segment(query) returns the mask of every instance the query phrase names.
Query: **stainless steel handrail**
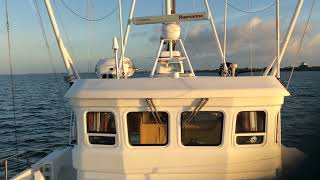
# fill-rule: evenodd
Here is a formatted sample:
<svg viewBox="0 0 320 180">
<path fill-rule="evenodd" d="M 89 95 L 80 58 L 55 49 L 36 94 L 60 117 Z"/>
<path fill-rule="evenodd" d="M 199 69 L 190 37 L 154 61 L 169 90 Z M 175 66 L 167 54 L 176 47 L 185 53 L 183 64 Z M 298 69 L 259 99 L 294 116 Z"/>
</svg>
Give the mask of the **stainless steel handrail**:
<svg viewBox="0 0 320 180">
<path fill-rule="evenodd" d="M 5 180 L 8 180 L 8 161 L 12 159 L 17 158 L 17 161 L 20 162 L 24 162 L 28 163 L 28 166 L 30 166 L 29 158 L 26 158 L 22 156 L 21 159 L 19 156 L 29 153 L 30 153 L 32 154 L 37 152 L 29 152 L 25 151 L 23 152 L 19 152 L 21 153 L 11 155 L 6 157 L 7 158 L 0 159 L 0 162 L 1 164 L 4 163 L 4 170 L 5 170 L 4 174 Z M 7 150 L 6 152 L 8 152 Z"/>
<path fill-rule="evenodd" d="M 5 162 L 5 180 L 8 180 L 8 160 L 5 160 L 4 164 Z"/>
<path fill-rule="evenodd" d="M 3 163 L 4 163 L 4 167 L 5 171 L 4 174 L 5 180 L 8 180 L 8 160 L 18 157 L 20 155 L 26 153 L 24 152 L 22 153 L 20 153 L 12 155 L 9 156 L 0 160 L 1 165 Z M 8 152 L 7 150 L 6 152 Z"/>
</svg>

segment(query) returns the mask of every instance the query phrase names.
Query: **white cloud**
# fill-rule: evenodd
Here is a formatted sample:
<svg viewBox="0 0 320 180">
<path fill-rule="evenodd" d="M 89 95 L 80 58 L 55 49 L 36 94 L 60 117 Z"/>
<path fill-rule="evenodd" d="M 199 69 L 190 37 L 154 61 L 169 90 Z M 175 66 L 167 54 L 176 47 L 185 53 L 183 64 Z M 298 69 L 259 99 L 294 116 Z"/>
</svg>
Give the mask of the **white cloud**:
<svg viewBox="0 0 320 180">
<path fill-rule="evenodd" d="M 315 35 L 314 38 L 311 39 L 307 46 L 312 48 L 313 47 L 320 45 L 320 33 L 319 33 Z"/>
<path fill-rule="evenodd" d="M 252 29 L 253 28 L 259 25 L 263 22 L 260 18 L 256 17 L 255 17 L 248 23 L 251 24 Z"/>
<path fill-rule="evenodd" d="M 253 62 L 253 67 L 263 67 L 269 64 L 274 59 L 276 52 L 275 27 L 274 19 L 264 20 L 255 17 L 251 21 L 231 27 L 228 31 L 227 59 L 232 62 L 237 63 L 242 67 L 248 67 L 250 63 L 250 59 L 251 55 L 250 50 L 249 24 L 251 23 L 252 31 Z M 196 68 L 206 68 L 207 64 L 212 64 L 213 67 L 218 68 L 220 60 L 216 45 L 209 25 L 205 25 L 201 24 L 191 30 L 186 41 L 186 46 L 194 63 L 193 63 Z M 320 33 L 315 35 L 315 31 L 319 30 L 319 28 L 310 25 L 307 30 L 307 34 L 301 51 L 300 58 L 312 65 L 320 65 L 317 61 L 320 56 L 319 46 L 320 42 Z M 282 65 L 288 66 L 293 64 L 297 59 L 296 55 L 301 39 L 305 24 L 297 24 L 296 28 L 289 43 L 289 45 Z M 285 35 L 287 27 L 282 27 L 281 39 L 283 39 Z M 223 31 L 220 26 L 219 30 L 220 39 L 223 40 Z"/>
</svg>

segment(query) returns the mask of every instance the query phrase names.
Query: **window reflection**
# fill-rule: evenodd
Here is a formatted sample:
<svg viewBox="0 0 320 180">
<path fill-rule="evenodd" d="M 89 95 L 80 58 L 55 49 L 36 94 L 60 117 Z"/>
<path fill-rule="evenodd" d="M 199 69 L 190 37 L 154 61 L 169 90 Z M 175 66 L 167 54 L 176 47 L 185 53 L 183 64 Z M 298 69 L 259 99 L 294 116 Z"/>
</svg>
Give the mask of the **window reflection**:
<svg viewBox="0 0 320 180">
<path fill-rule="evenodd" d="M 89 136 L 89 142 L 92 144 L 97 144 L 114 145 L 115 143 L 116 133 L 115 118 L 112 112 L 88 112 L 87 115 L 87 132 Z"/>
<path fill-rule="evenodd" d="M 238 112 L 236 123 L 236 140 L 237 144 L 241 145 L 246 144 L 262 144 L 264 140 L 265 136 L 265 135 L 266 113 L 263 111 L 244 111 L 239 113 Z M 246 135 L 241 135 L 241 134 L 245 134 Z"/>
<path fill-rule="evenodd" d="M 188 146 L 217 146 L 221 144 L 222 140 L 223 118 L 223 112 L 208 111 L 204 112 L 198 112 L 192 119 L 191 116 L 192 112 L 188 111 L 181 114 L 181 140 L 183 145 Z"/>
<path fill-rule="evenodd" d="M 168 128 L 168 114 L 164 112 L 158 112 L 160 119 L 157 119 L 155 115 L 150 112 L 131 112 L 127 114 L 127 120 L 128 130 L 129 142 L 130 144 L 135 146 L 144 145 L 156 146 L 165 145 L 168 143 L 168 134 L 167 136 Z"/>
</svg>

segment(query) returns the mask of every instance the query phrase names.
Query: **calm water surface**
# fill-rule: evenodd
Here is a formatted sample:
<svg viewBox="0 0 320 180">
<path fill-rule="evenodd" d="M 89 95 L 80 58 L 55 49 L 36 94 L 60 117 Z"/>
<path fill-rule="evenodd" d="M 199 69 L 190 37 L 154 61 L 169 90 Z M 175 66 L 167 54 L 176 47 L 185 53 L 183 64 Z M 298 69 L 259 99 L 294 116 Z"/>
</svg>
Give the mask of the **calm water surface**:
<svg viewBox="0 0 320 180">
<path fill-rule="evenodd" d="M 15 93 L 16 115 L 17 124 L 16 127 L 13 118 L 10 77 L 4 75 L 0 76 L 0 155 L 0 159 L 15 153 L 15 127 L 17 131 L 19 152 L 28 152 L 28 156 L 19 159 L 28 159 L 32 164 L 49 153 L 58 148 L 63 148 L 68 144 L 70 108 L 67 102 L 63 97 L 69 86 L 64 81 L 62 74 L 43 74 L 41 75 L 18 75 L 14 76 L 15 82 Z M 320 72 L 295 72 L 289 90 L 292 96 L 285 98 L 285 104 L 282 111 L 282 140 L 284 145 L 297 147 L 301 150 L 309 154 L 314 154 L 317 150 L 320 137 L 319 133 L 320 127 Z M 25 161 L 23 161 L 24 166 L 18 167 L 15 158 L 9 162 L 10 173 L 13 174 L 25 168 L 29 164 Z M 284 72 L 282 75 L 284 85 L 290 73 Z M 2 179 L 3 166 L 0 166 L 0 179 Z M 146 74 L 140 73 L 135 76 L 146 76 Z M 87 77 L 95 77 L 92 75 L 86 74 Z M 203 76 L 209 74 L 199 74 Z"/>
</svg>

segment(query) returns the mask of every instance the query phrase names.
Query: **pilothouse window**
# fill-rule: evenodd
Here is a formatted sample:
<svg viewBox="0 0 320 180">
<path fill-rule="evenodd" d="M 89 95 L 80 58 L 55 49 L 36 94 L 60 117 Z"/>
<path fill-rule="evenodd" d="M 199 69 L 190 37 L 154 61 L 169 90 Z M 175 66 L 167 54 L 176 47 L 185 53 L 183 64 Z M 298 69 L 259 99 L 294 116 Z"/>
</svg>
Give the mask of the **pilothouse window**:
<svg viewBox="0 0 320 180">
<path fill-rule="evenodd" d="M 87 130 L 89 142 L 92 144 L 114 145 L 115 145 L 116 141 L 116 133 L 115 118 L 113 113 L 109 112 L 88 112 L 87 115 Z"/>
<path fill-rule="evenodd" d="M 166 145 L 168 142 L 168 114 L 165 112 L 131 112 L 127 114 L 127 119 L 128 133 L 129 143 L 134 146 L 147 146 L 145 145 L 154 146 L 159 146 Z M 160 119 L 158 119 L 155 113 L 159 114 Z"/>
<path fill-rule="evenodd" d="M 265 128 L 266 120 L 266 113 L 263 111 L 245 111 L 238 113 L 237 117 L 236 126 L 236 143 L 240 145 L 261 144 L 263 143 L 265 138 L 266 132 Z"/>
<path fill-rule="evenodd" d="M 223 120 L 223 113 L 214 111 L 201 111 L 194 115 L 191 111 L 181 113 L 181 141 L 184 146 L 219 146 L 222 142 Z"/>
</svg>

